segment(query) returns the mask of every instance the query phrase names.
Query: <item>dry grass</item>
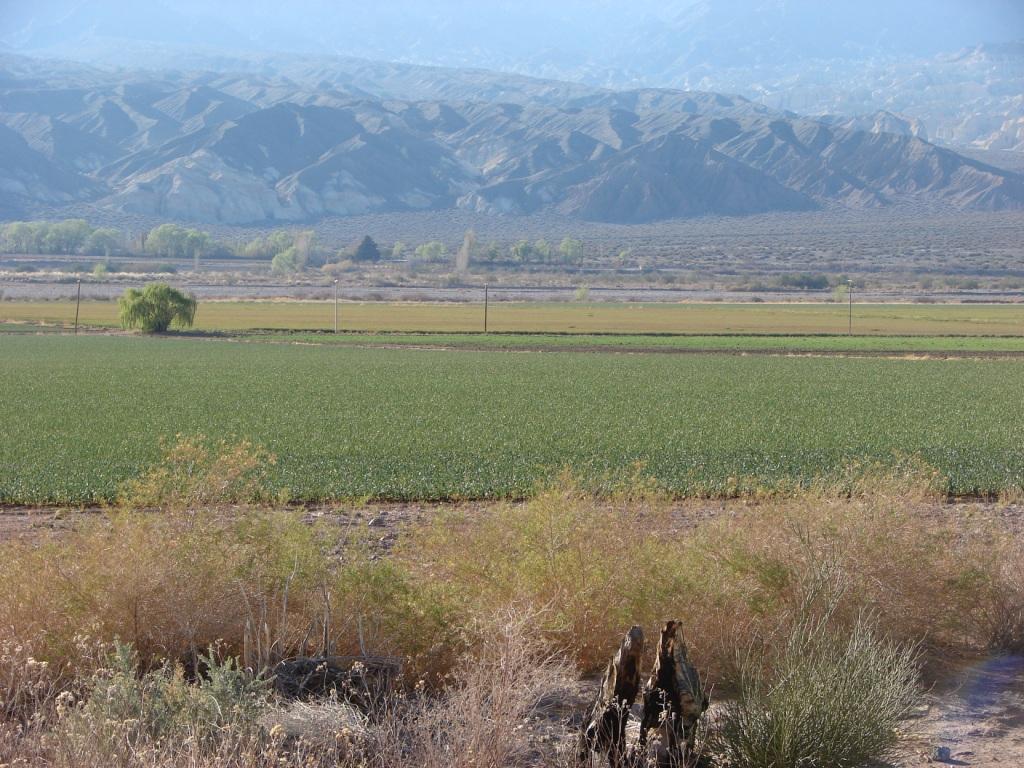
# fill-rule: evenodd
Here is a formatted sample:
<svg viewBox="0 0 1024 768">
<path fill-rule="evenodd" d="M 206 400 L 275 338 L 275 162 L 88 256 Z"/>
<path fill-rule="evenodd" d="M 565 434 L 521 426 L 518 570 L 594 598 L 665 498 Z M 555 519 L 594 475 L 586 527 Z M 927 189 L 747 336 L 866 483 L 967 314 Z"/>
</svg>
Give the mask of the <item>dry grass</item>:
<svg viewBox="0 0 1024 768">
<path fill-rule="evenodd" d="M 106 642 L 118 638 L 135 646 L 145 658 L 195 659 L 198 652 L 221 640 L 230 652 L 258 665 L 318 643 L 322 635 L 318 624 L 324 612 L 321 594 L 333 575 L 327 553 L 335 540 L 326 532 L 306 526 L 289 513 L 258 512 L 250 515 L 226 516 L 211 512 L 183 513 L 120 513 L 88 521 L 72 534 L 42 542 L 14 542 L 3 545 L 0 561 L 0 627 L 12 628 L 1 639 L 32 645 L 39 658 L 55 665 L 82 663 L 80 635 Z M 262 637 L 259 652 L 252 646 Z"/>
<path fill-rule="evenodd" d="M 466 624 L 517 603 L 544 609 L 542 627 L 552 647 L 568 652 L 586 669 L 598 669 L 607 661 L 608 649 L 616 646 L 623 627 L 638 623 L 653 627 L 666 615 L 674 615 L 678 596 L 685 593 L 690 576 L 678 567 L 668 567 L 673 547 L 668 506 L 646 486 L 599 501 L 583 490 L 570 475 L 563 475 L 559 482 L 541 491 L 527 504 L 501 504 L 467 518 L 455 512 L 407 535 L 396 557 L 418 583 L 436 583 Z"/>
<path fill-rule="evenodd" d="M 537 616 L 509 611 L 491 618 L 487 624 L 474 628 L 481 641 L 459 660 L 445 689 L 436 698 L 415 694 L 392 701 L 389 710 L 368 730 L 362 764 L 383 768 L 496 768 L 524 765 L 554 765 L 560 760 L 554 743 L 533 741 L 525 724 L 538 713 L 547 698 L 555 698 L 570 686 L 575 671 L 550 650 L 550 645 L 536 633 Z"/>
<path fill-rule="evenodd" d="M 391 697 L 367 719 L 341 703 L 278 705 L 265 698 L 265 686 L 248 678 L 230 662 L 211 661 L 207 678 L 198 685 L 186 684 L 179 667 L 164 667 L 141 676 L 135 675 L 135 656 L 126 646 L 115 650 L 87 684 L 80 700 L 68 694 L 58 697 L 49 721 L 38 721 L 18 730 L 0 721 L 0 765 L 49 765 L 61 768 L 84 765 L 120 766 L 126 768 L 257 768 L 263 766 L 393 768 L 503 768 L 520 765 L 555 765 L 561 762 L 556 742 L 535 740 L 524 725 L 571 684 L 571 668 L 548 652 L 547 646 L 532 633 L 533 617 L 509 612 L 479 630 L 485 640 L 472 655 L 461 659 L 443 692 L 427 696 L 421 688 Z"/>
<path fill-rule="evenodd" d="M 246 440 L 231 444 L 223 440 L 212 444 L 203 435 L 189 436 L 178 435 L 174 443 L 162 443 L 163 460 L 138 477 L 123 484 L 117 503 L 124 510 L 156 509 L 171 511 L 200 510 L 214 506 L 230 504 L 254 504 L 271 500 L 266 489 L 268 468 L 277 462 L 275 456 Z"/>
<path fill-rule="evenodd" d="M 837 633 L 851 632 L 869 611 L 874 633 L 893 648 L 917 644 L 934 659 L 951 652 L 1024 647 L 1024 545 L 982 521 L 957 526 L 915 513 L 915 505 L 939 494 L 927 469 L 910 460 L 890 475 L 865 467 L 796 498 L 751 501 L 744 511 L 691 528 L 681 526 L 671 503 L 640 478 L 605 497 L 596 499 L 567 474 L 529 500 L 452 513 L 404 533 L 399 550 L 389 556 L 336 529 L 306 525 L 295 512 L 248 507 L 206 509 L 208 502 L 260 498 L 260 462 L 249 445 L 206 449 L 199 441 L 172 448 L 174 460 L 136 482 L 124 498 L 147 511 L 113 510 L 51 540 L 0 545 L 0 756 L 0 762 L 60 765 L 96 764 L 102 745 L 57 729 L 63 689 L 80 696 L 102 667 L 95 652 L 117 640 L 133 645 L 143 671 L 159 669 L 165 659 L 195 670 L 205 649 L 215 644 L 256 672 L 291 654 L 310 652 L 392 654 L 406 659 L 409 680 L 427 684 L 393 700 L 357 743 L 330 735 L 343 729 L 341 712 L 316 719 L 317 738 L 297 747 L 262 731 L 229 729 L 216 739 L 130 738 L 102 764 L 151 767 L 329 764 L 358 755 L 362 765 L 516 765 L 528 752 L 543 763 L 560 759 L 550 749 L 527 742 L 517 728 L 568 669 L 598 670 L 616 646 L 623 628 L 637 623 L 653 629 L 667 616 L 681 617 L 696 664 L 715 680 L 745 687 L 741 657 L 753 653 L 765 660 L 804 623 L 825 618 Z M 181 678 L 164 675 L 179 702 L 192 701 Z"/>
<path fill-rule="evenodd" d="M 688 303 L 684 304 L 501 302 L 492 293 L 488 325 L 492 332 L 647 333 L 729 333 L 846 334 L 848 327 L 847 307 L 828 303 L 771 304 Z M 855 307 L 855 328 L 858 334 L 1019 335 L 1024 312 L 1020 305 L 960 305 L 862 304 Z M 482 303 L 410 302 L 346 302 L 341 305 L 341 325 L 347 330 L 460 332 L 482 330 L 483 310 Z M 328 330 L 333 328 L 333 301 L 201 301 L 194 321 L 197 330 L 289 329 L 302 330 Z M 71 324 L 75 315 L 75 302 L 58 301 L 52 302 L 4 302 L 0 307 L 0 321 L 25 321 Z M 81 322 L 87 325 L 119 326 L 116 302 L 87 301 L 81 304 Z"/>
<path fill-rule="evenodd" d="M 931 493 L 916 482 L 897 478 L 889 485 L 858 480 L 857 493 L 827 491 L 800 498 L 760 502 L 733 517 L 704 523 L 694 531 L 680 532 L 667 502 L 650 493 L 597 501 L 566 478 L 523 505 L 498 505 L 470 520 L 450 515 L 407 537 L 398 557 L 422 584 L 436 583 L 464 616 L 485 616 L 514 600 L 550 609 L 543 628 L 554 646 L 570 654 L 584 669 L 598 669 L 624 626 L 636 623 L 654 627 L 665 615 L 681 615 L 700 664 L 722 675 L 732 675 L 735 651 L 788 632 L 812 592 L 828 577 L 838 595 L 835 620 L 850 627 L 865 608 L 873 611 L 884 635 L 902 642 L 923 642 L 934 652 L 1017 647 L 1022 629 L 1024 555 L 1018 542 L 987 525 L 966 529 L 914 513 L 914 501 Z"/>
</svg>

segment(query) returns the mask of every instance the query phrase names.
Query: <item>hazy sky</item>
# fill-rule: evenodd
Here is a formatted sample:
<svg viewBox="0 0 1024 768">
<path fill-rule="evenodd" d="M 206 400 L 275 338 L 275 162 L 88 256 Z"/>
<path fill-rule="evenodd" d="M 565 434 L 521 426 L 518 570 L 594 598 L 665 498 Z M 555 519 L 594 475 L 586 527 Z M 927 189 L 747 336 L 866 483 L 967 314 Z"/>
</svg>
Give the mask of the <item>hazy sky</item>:
<svg viewBox="0 0 1024 768">
<path fill-rule="evenodd" d="M 243 0 L 0 0 L 0 43 L 9 50 L 101 60 L 138 54 L 135 49 L 110 43 L 128 41 L 240 53 L 295 52 L 537 71 L 570 71 L 574 66 L 643 68 L 645 57 L 684 57 L 684 64 L 742 65 L 768 58 L 835 57 L 871 52 L 929 55 L 980 43 L 1024 40 L 1024 0 L 662 0 L 506 0 Z"/>
</svg>

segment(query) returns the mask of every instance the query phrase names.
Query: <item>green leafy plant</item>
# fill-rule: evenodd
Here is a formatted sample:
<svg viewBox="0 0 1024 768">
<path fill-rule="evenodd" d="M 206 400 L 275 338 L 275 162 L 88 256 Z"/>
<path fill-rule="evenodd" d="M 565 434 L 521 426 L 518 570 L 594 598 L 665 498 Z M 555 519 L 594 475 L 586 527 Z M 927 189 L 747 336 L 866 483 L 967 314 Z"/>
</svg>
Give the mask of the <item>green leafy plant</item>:
<svg viewBox="0 0 1024 768">
<path fill-rule="evenodd" d="M 235 737 L 258 732 L 260 717 L 268 706 L 268 684 L 242 669 L 234 658 L 221 658 L 214 648 L 199 657 L 204 673 L 195 684 L 189 682 L 179 665 L 169 663 L 139 676 L 140 658 L 131 645 L 115 644 L 101 668 L 87 685 L 83 704 L 71 709 L 65 700 L 60 736 L 79 750 L 107 758 L 109 764 L 117 764 L 141 747 L 188 741 L 200 750 L 216 751 L 227 730 Z"/>
<path fill-rule="evenodd" d="M 861 616 L 851 628 L 833 627 L 827 618 L 808 618 L 796 623 L 778 650 L 750 655 L 741 662 L 740 696 L 726 705 L 720 722 L 711 735 L 711 746 L 725 765 L 746 768 L 802 768 L 807 765 L 852 768 L 888 756 L 898 742 L 898 725 L 919 701 L 918 652 L 916 646 L 902 646 L 882 638 L 869 618 Z"/>
<path fill-rule="evenodd" d="M 163 283 L 151 283 L 141 290 L 130 288 L 118 299 L 121 323 L 124 328 L 137 328 L 146 333 L 164 333 L 174 324 L 180 327 L 192 327 L 197 308 L 197 300 Z"/>
</svg>

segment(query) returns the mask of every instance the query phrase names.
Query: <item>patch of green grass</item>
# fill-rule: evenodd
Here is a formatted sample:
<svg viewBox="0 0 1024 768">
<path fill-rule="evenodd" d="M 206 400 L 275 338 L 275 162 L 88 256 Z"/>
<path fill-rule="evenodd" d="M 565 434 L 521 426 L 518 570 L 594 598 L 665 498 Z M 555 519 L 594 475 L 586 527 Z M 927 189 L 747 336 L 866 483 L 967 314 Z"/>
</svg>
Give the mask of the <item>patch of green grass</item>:
<svg viewBox="0 0 1024 768">
<path fill-rule="evenodd" d="M 84 502 L 113 498 L 120 483 L 137 475 L 159 457 L 159 438 L 201 433 L 212 439 L 248 439 L 278 456 L 269 478 L 273 492 L 288 489 L 294 499 L 369 497 L 393 499 L 520 497 L 567 466 L 595 487 L 622 478 L 638 463 L 671 494 L 730 494 L 753 489 L 782 489 L 837 475 L 854 461 L 894 462 L 897 454 L 917 456 L 938 470 L 952 493 L 989 493 L 1024 485 L 1024 362 L 1009 360 L 908 360 L 707 355 L 501 354 L 492 352 L 356 349 L 184 339 L 0 336 L 0 502 Z"/>
</svg>

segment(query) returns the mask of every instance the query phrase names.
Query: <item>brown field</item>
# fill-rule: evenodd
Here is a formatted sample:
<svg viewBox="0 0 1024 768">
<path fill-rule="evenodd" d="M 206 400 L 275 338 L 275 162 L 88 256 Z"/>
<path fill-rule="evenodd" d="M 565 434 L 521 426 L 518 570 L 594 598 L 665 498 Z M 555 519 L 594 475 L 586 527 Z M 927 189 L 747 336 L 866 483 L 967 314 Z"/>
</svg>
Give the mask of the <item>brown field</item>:
<svg viewBox="0 0 1024 768">
<path fill-rule="evenodd" d="M 849 330 L 848 306 L 840 304 L 608 303 L 528 303 L 492 302 L 489 309 L 489 330 L 493 332 L 740 334 L 843 334 Z M 1024 304 L 955 304 L 933 305 L 893 304 L 860 304 L 853 308 L 853 329 L 856 334 L 885 335 L 1019 335 L 1024 333 Z M 471 303 L 399 302 L 346 302 L 339 305 L 341 330 L 389 331 L 473 332 L 483 330 L 483 305 Z M 334 304 L 329 301 L 209 301 L 200 303 L 196 318 L 196 329 L 229 331 L 257 329 L 330 330 L 334 322 Z M 67 326 L 74 322 L 75 303 L 63 302 L 5 302 L 0 305 L 0 322 L 38 322 Z M 88 301 L 81 304 L 80 322 L 85 325 L 114 326 L 118 325 L 117 303 Z"/>
</svg>

